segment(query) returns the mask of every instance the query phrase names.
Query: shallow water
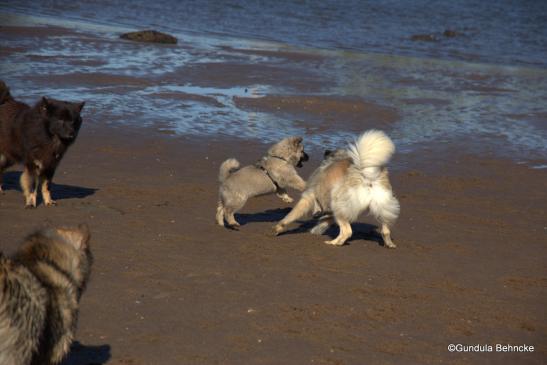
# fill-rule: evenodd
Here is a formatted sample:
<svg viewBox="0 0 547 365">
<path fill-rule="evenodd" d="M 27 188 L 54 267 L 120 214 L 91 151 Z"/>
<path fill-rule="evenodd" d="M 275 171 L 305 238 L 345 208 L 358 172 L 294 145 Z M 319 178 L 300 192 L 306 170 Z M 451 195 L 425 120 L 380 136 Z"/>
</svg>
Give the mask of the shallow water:
<svg viewBox="0 0 547 365">
<path fill-rule="evenodd" d="M 8 0 L 2 2 L 1 7 L 6 10 L 88 21 L 95 23 L 124 25 L 134 28 L 150 27 L 171 32 L 217 35 L 273 41 L 314 48 L 355 50 L 369 52 L 477 61 L 491 63 L 534 65 L 546 66 L 547 32 L 547 2 L 531 0 L 472 1 L 415 0 L 411 2 L 403 0 L 346 0 L 342 2 L 336 0 L 306 1 L 280 0 L 272 1 L 238 0 L 135 0 L 130 2 L 122 0 L 91 0 L 79 2 L 64 0 Z M 439 42 L 413 42 L 410 37 L 417 34 L 434 34 Z M 449 38 L 442 36 L 445 29 L 455 30 L 460 36 Z"/>
<path fill-rule="evenodd" d="M 119 40 L 117 35 L 148 19 L 137 10 L 144 5 L 138 2 L 129 10 L 108 15 L 98 9 L 103 2 L 91 2 L 92 11 L 80 4 L 63 10 L 60 16 L 43 16 L 61 7 L 62 2 L 41 2 L 39 6 L 31 7 L 23 1 L 0 14 L 1 24 L 12 25 L 46 24 L 66 27 L 80 31 L 46 38 L 12 37 L 0 32 L 3 47 L 26 50 L 9 53 L 2 63 L 2 76 L 12 88 L 14 94 L 31 103 L 44 94 L 57 98 L 88 101 L 86 109 L 95 119 L 110 123 L 129 123 L 137 125 L 157 125 L 160 130 L 178 134 L 226 136 L 260 139 L 269 142 L 290 134 L 303 134 L 306 142 L 317 147 L 336 147 L 351 141 L 358 132 L 372 126 L 386 129 L 393 137 L 400 152 L 410 152 L 431 143 L 452 142 L 472 152 L 490 153 L 520 161 L 547 159 L 547 69 L 536 45 L 542 45 L 544 41 L 533 38 L 546 30 L 535 27 L 543 7 L 529 23 L 515 30 L 515 42 L 530 51 L 523 60 L 514 47 L 475 47 L 479 39 L 466 39 L 468 53 L 450 48 L 445 41 L 424 45 L 404 39 L 395 45 L 393 33 L 411 31 L 416 33 L 422 28 L 401 26 L 379 34 L 373 32 L 378 22 L 387 24 L 389 17 L 370 25 L 378 46 L 363 44 L 357 47 L 355 39 L 346 37 L 351 28 L 351 22 L 342 26 L 337 37 L 345 43 L 337 45 L 326 27 L 322 38 L 310 30 L 292 36 L 283 33 L 309 25 L 310 20 L 303 9 L 302 23 L 253 33 L 247 30 L 248 24 L 230 32 L 230 18 L 215 27 L 210 19 L 206 30 L 197 25 L 189 32 L 188 27 L 206 15 L 199 13 L 189 23 L 162 21 L 158 26 L 158 15 L 145 24 L 169 31 L 183 40 L 177 46 L 145 45 Z M 296 95 L 367 100 L 391 110 L 398 118 L 383 124 L 333 119 L 327 113 L 239 108 L 234 101 L 234 96 L 258 98 L 267 95 Z M 512 14 L 521 23 L 532 16 L 523 1 Z M 424 33 L 447 22 L 440 17 L 424 28 Z M 13 10 L 37 15 L 14 15 Z M 282 13 L 274 13 L 273 27 Z M 299 12 L 302 4 L 293 6 L 292 11 Z M 321 23 L 322 16 L 320 12 L 313 18 Z M 391 42 L 384 39 L 391 33 Z M 347 118 L 359 118 L 350 113 Z M 508 34 L 500 33 L 501 40 Z"/>
</svg>

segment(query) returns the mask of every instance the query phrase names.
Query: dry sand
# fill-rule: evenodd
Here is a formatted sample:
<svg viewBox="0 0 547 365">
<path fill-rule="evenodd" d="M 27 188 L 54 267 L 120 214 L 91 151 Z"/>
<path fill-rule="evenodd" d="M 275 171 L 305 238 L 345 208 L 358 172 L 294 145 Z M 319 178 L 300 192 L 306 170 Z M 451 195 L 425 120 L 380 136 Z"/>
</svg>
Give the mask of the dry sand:
<svg viewBox="0 0 547 365">
<path fill-rule="evenodd" d="M 89 122 L 59 168 L 52 190 L 59 206 L 25 210 L 17 185 L 19 170 L 11 170 L 6 177 L 7 192 L 0 198 L 0 225 L 3 248 L 11 253 L 25 234 L 40 225 L 88 223 L 93 231 L 92 247 L 96 258 L 91 284 L 83 298 L 76 346 L 66 364 L 108 363 L 113 364 L 267 364 L 460 363 L 544 363 L 546 352 L 546 294 L 547 290 L 545 230 L 547 173 L 504 161 L 449 154 L 441 166 L 420 163 L 419 155 L 397 155 L 398 162 L 416 168 L 393 173 L 393 185 L 402 203 L 402 215 L 394 229 L 397 250 L 384 249 L 371 221 L 354 225 L 355 234 L 345 247 L 332 247 L 322 243 L 324 239 L 300 230 L 275 238 L 266 235 L 273 223 L 289 211 L 289 207 L 274 196 L 252 199 L 238 217 L 243 225 L 238 233 L 214 225 L 217 168 L 226 156 L 236 156 L 245 164 L 259 157 L 266 146 L 251 142 L 163 137 L 151 129 L 107 128 Z M 446 349 L 449 343 L 478 344 L 527 344 L 537 346 L 533 354 L 450 354 Z M 307 176 L 319 161 L 320 153 L 316 150 L 302 175 Z"/>
</svg>

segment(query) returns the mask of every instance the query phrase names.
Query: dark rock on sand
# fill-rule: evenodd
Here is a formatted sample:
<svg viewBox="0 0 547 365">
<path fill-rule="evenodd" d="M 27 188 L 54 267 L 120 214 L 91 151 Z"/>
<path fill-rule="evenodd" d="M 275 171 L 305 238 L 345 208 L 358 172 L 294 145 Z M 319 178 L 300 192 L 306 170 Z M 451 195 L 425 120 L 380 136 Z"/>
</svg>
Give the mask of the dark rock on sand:
<svg viewBox="0 0 547 365">
<path fill-rule="evenodd" d="M 450 37 L 455 37 L 459 35 L 459 33 L 453 30 L 446 29 L 443 33 L 444 36 L 447 37 L 452 38 Z"/>
<path fill-rule="evenodd" d="M 417 35 L 412 35 L 410 39 L 413 41 L 427 41 L 429 42 L 438 41 L 438 39 L 435 35 L 431 34 L 415 34 Z"/>
<path fill-rule="evenodd" d="M 177 44 L 177 38 L 170 35 L 153 30 L 143 30 L 145 31 L 140 31 L 125 33 L 119 36 L 120 38 L 134 41 L 143 42 L 157 43 L 172 44 Z"/>
</svg>

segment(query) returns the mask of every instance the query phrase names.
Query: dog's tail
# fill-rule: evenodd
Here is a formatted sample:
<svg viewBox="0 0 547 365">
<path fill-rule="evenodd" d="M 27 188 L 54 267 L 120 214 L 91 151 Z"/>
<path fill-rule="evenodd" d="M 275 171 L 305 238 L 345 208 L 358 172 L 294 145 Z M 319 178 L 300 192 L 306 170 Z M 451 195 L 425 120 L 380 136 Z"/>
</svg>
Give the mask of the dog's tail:
<svg viewBox="0 0 547 365">
<path fill-rule="evenodd" d="M 395 151 L 395 146 L 389 137 L 384 132 L 377 130 L 370 130 L 365 132 L 359 137 L 357 141 L 349 146 L 348 152 L 354 163 L 364 174 L 368 178 L 375 180 L 380 176 L 381 168 L 387 164 Z"/>
<path fill-rule="evenodd" d="M 12 101 L 14 100 L 10 93 L 8 86 L 1 80 L 0 81 L 0 105 L 1 105 L 7 102 Z"/>
<path fill-rule="evenodd" d="M 240 163 L 235 159 L 234 158 L 230 158 L 223 162 L 220 167 L 219 172 L 219 179 L 220 183 L 224 182 L 228 177 L 240 167 Z"/>
</svg>

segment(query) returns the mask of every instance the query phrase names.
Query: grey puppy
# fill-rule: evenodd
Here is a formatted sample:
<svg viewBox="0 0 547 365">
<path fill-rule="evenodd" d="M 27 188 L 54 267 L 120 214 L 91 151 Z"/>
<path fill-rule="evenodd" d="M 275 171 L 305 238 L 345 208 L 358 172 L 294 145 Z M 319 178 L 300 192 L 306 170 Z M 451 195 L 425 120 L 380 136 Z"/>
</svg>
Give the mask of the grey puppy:
<svg viewBox="0 0 547 365">
<path fill-rule="evenodd" d="M 27 237 L 22 246 L 11 259 L 0 254 L 0 364 L 26 365 L 31 364 L 59 364 L 68 352 L 74 337 L 77 322 L 79 301 L 88 281 L 93 258 L 89 246 L 90 233 L 86 225 L 81 225 L 76 228 L 51 228 L 38 231 Z"/>
<path fill-rule="evenodd" d="M 220 183 L 218 204 L 216 214 L 216 222 L 223 227 L 225 219 L 229 228 L 235 229 L 239 224 L 234 217 L 234 213 L 241 209 L 250 197 L 274 193 L 284 201 L 290 204 L 293 200 L 287 193 L 286 188 L 291 188 L 301 191 L 305 189 L 306 183 L 298 174 L 295 167 L 301 167 L 303 162 L 308 160 L 309 156 L 305 153 L 301 137 L 289 137 L 282 140 L 271 147 L 263 158 L 253 165 L 249 165 L 242 168 L 237 160 L 232 158 L 225 161 L 221 164 L 219 171 L 219 179 Z"/>
</svg>

